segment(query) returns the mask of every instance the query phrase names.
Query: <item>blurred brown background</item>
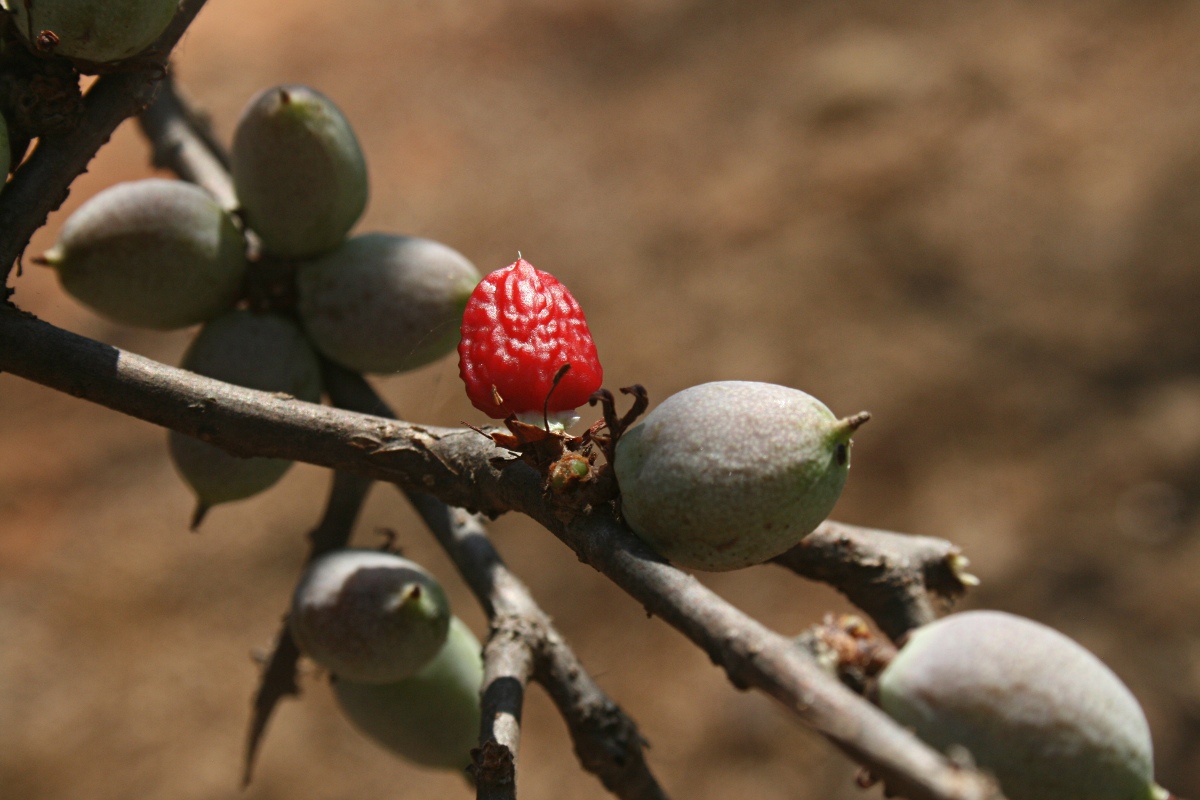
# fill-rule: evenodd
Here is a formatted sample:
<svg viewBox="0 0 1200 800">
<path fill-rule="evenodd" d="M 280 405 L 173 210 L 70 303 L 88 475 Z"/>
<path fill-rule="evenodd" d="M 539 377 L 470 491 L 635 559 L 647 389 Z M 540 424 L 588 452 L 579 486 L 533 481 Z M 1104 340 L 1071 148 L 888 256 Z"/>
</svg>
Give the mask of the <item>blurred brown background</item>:
<svg viewBox="0 0 1200 800">
<path fill-rule="evenodd" d="M 657 401 L 692 383 L 737 377 L 806 388 L 843 414 L 867 408 L 876 416 L 857 438 L 854 471 L 836 517 L 849 522 L 943 536 L 962 544 L 983 584 L 967 603 L 1026 613 L 1068 632 L 1114 666 L 1144 703 L 1155 735 L 1160 781 L 1187 797 L 1200 793 L 1200 5 L 1182 0 L 1055 2 L 798 2 L 694 0 L 298 0 L 212 0 L 179 50 L 179 80 L 228 138 L 241 106 L 260 87 L 303 81 L 334 97 L 357 128 L 371 165 L 372 202 L 361 226 L 442 239 L 491 271 L 523 255 L 566 281 L 587 311 L 612 387 L 643 382 Z M 170 469 L 161 430 L 7 376 L 0 376 L 0 796 L 7 798 L 468 798 L 465 782 L 393 761 L 338 718 L 324 683 L 312 676 L 301 701 L 285 704 L 270 730 L 253 787 L 238 793 L 239 762 L 256 672 L 250 654 L 270 644 L 325 494 L 327 475 L 302 465 L 265 496 L 213 511 L 199 534 L 186 532 L 192 498 Z M 593 573 L 544 531 L 514 517 L 495 524 L 496 541 L 602 683 L 643 725 L 656 771 L 676 798 L 857 798 L 852 765 L 761 697 L 734 691 L 704 656 Z M 780 631 L 793 634 L 844 603 L 831 591 L 768 567 L 704 578 L 726 597 Z M 520 775 L 523 798 L 603 798 L 603 789 L 575 766 L 563 725 L 537 689 L 531 692 Z M 63 296 L 47 272 L 30 265 L 16 282 L 16 302 L 59 325 L 173 363 L 190 333 L 152 334 L 108 325 Z M 372 495 L 356 542 L 374 546 L 383 527 L 445 580 L 463 617 L 480 633 L 484 620 L 397 494 L 382 485 Z M 475 422 L 450 358 L 418 373 L 377 381 L 408 418 L 435 423 Z M 112 182 L 149 175 L 146 146 L 127 124 L 76 185 L 66 211 Z M 33 243 L 45 249 L 65 211 Z"/>
</svg>

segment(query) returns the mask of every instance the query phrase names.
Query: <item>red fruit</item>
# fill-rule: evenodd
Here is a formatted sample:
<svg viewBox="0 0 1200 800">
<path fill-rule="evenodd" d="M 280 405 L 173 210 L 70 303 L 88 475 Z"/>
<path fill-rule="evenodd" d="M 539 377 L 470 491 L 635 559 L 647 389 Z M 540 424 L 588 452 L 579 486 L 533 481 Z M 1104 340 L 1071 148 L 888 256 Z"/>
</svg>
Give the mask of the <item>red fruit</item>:
<svg viewBox="0 0 1200 800">
<path fill-rule="evenodd" d="M 591 394 L 601 387 L 602 370 L 584 315 L 572 295 L 556 278 L 521 259 L 484 277 L 469 297 L 464 313 L 459 347 L 461 376 L 473 405 L 494 419 L 504 419 L 513 414 L 540 422 L 544 404 L 548 412 L 570 412 L 586 403 Z M 571 366 L 555 387 L 553 379 L 565 363 Z"/>
</svg>

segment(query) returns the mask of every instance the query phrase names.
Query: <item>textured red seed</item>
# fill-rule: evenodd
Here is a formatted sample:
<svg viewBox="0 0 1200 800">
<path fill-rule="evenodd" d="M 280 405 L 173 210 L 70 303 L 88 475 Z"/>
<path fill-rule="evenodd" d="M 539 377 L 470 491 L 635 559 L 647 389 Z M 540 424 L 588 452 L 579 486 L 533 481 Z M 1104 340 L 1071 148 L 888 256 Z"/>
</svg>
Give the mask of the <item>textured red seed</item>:
<svg viewBox="0 0 1200 800">
<path fill-rule="evenodd" d="M 492 418 L 502 419 L 511 415 L 541 412 L 549 395 L 548 412 L 570 411 L 586 403 L 591 394 L 601 386 L 602 371 L 586 320 L 576 300 L 557 279 L 520 258 L 511 265 L 486 275 L 471 294 L 464 312 L 459 349 L 460 373 L 472 404 Z M 552 386 L 554 376 L 565 363 L 571 366 L 556 388 Z"/>
</svg>

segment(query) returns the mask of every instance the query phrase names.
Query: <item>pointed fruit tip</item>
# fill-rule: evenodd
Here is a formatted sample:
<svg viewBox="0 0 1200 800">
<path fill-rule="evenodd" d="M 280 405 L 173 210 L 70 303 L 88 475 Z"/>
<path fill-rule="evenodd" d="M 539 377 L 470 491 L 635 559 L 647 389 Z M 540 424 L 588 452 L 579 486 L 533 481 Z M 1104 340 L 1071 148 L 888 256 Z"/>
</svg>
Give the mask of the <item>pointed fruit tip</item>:
<svg viewBox="0 0 1200 800">
<path fill-rule="evenodd" d="M 64 256 L 63 249 L 59 246 L 55 246 L 48 250 L 39 256 L 35 256 L 29 260 L 36 265 L 54 268 L 61 264 Z"/>
<path fill-rule="evenodd" d="M 435 599 L 429 597 L 421 583 L 415 581 L 402 586 L 389 600 L 387 606 L 389 613 L 408 613 L 412 609 L 423 610 L 427 612 L 430 603 L 436 603 Z"/>
<path fill-rule="evenodd" d="M 190 521 L 189 529 L 196 532 L 211 508 L 211 506 L 200 500 L 197 504 Z"/>
<path fill-rule="evenodd" d="M 835 430 L 842 438 L 849 439 L 857 430 L 861 426 L 871 419 L 871 414 L 865 410 L 856 414 L 840 419 L 835 425 Z"/>
</svg>

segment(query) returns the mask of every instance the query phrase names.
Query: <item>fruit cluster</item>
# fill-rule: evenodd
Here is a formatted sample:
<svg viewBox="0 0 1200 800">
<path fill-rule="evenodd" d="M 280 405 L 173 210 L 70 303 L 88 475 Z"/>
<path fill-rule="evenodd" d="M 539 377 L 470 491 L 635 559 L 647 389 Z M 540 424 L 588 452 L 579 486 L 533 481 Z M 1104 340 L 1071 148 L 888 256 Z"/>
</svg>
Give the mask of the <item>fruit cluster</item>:
<svg viewBox="0 0 1200 800">
<path fill-rule="evenodd" d="M 558 280 L 521 259 L 482 278 L 467 258 L 439 242 L 388 233 L 349 235 L 368 203 L 366 161 L 348 121 L 329 99 L 305 86 L 279 86 L 252 98 L 237 124 L 230 160 L 238 208 L 226 209 L 198 186 L 152 178 L 111 187 L 82 205 L 62 228 L 59 240 L 40 260 L 55 269 L 65 290 L 98 313 L 120 323 L 165 330 L 202 325 L 182 361 L 185 369 L 234 384 L 320 402 L 322 356 L 358 372 L 391 373 L 420 367 L 458 348 L 460 373 L 473 406 L 510 428 L 492 438 L 544 472 L 550 492 L 567 492 L 594 473 L 594 445 L 606 455 L 620 515 L 648 546 L 680 567 L 721 571 L 763 563 L 795 546 L 830 513 L 848 476 L 851 437 L 869 414 L 839 418 L 817 399 L 799 390 L 763 383 L 724 380 L 685 389 L 658 405 L 639 426 L 630 426 L 646 402 L 639 386 L 635 411 L 618 420 L 604 391 L 594 343 L 579 305 Z M 1000 612 L 965 612 L 916 629 L 877 679 L 878 702 L 885 712 L 939 750 L 965 749 L 978 766 L 993 773 L 1010 800 L 1163 800 L 1169 795 L 1154 782 L 1151 737 L 1142 707 L 1115 675 L 1083 647 L 1041 624 Z M 388 749 L 421 765 L 458 770 L 468 765 L 479 730 L 483 667 L 478 639 L 451 611 L 445 592 L 429 571 L 387 551 L 339 550 L 317 558 L 302 575 L 293 597 L 287 626 L 299 650 L 330 672 L 339 707 L 360 730 Z M 178 0 L 3 0 L 6 21 L 35 52 L 64 57 L 78 70 L 134 58 L 162 34 L 178 9 Z M 234 457 L 198 439 L 171 433 L 171 459 L 199 498 L 193 526 L 210 506 L 251 496 L 273 485 L 291 465 L 286 460 Z M 600 399 L 606 416 L 579 438 L 565 434 L 577 408 Z M 0 175 L 6 175 L 26 144 L 0 117 Z M 285 291 L 253 292 L 267 274 L 284 274 Z"/>
<path fill-rule="evenodd" d="M 63 225 L 58 241 L 38 261 L 55 269 L 65 291 L 103 316 L 120 323 L 162 330 L 201 325 L 182 360 L 184 369 L 233 384 L 317 403 L 322 395 L 322 356 L 358 372 L 393 373 L 420 367 L 453 351 L 464 306 L 480 276 L 467 258 L 437 241 L 382 233 L 348 235 L 366 207 L 368 187 L 365 159 L 348 121 L 328 98 L 304 86 L 279 86 L 253 97 L 237 124 L 229 160 L 238 208 L 225 209 L 204 190 L 190 183 L 155 178 L 115 185 L 85 202 Z M 340 708 L 360 730 L 391 750 L 424 766 L 465 768 L 479 733 L 480 645 L 465 625 L 451 614 L 445 594 L 433 576 L 413 562 L 385 552 L 345 550 L 325 555 L 310 566 L 295 591 L 289 626 L 299 649 L 331 672 Z M 199 439 L 171 432 L 167 439 L 173 464 L 198 497 L 194 528 L 211 506 L 252 496 L 277 482 L 292 464 L 282 459 L 236 457 Z M 46 16 L 32 24 L 52 24 Z"/>
<path fill-rule="evenodd" d="M 230 158 L 238 209 L 224 209 L 203 189 L 186 182 L 154 178 L 115 185 L 86 201 L 63 225 L 59 240 L 39 261 L 55 268 L 65 290 L 98 313 L 120 323 L 165 330 L 203 324 L 181 365 L 199 374 L 254 389 L 284 393 L 312 403 L 321 400 L 320 355 L 359 372 L 389 373 L 416 369 L 453 351 L 461 312 L 480 275 L 469 260 L 444 244 L 416 237 L 379 233 L 348 236 L 366 206 L 368 187 L 365 159 L 349 123 L 330 99 L 304 86 L 279 86 L 262 92 L 250 101 L 237 124 Z M 212 505 L 249 497 L 277 482 L 291 462 L 262 458 L 240 459 L 204 442 L 172 432 L 169 449 L 178 470 L 198 496 L 194 525 Z M 254 294 L 252 288 L 281 272 L 286 289 Z"/>
<path fill-rule="evenodd" d="M 480 643 L 465 624 L 451 613 L 444 591 L 433 576 L 416 563 L 388 552 L 347 549 L 324 554 L 310 565 L 295 590 L 289 620 L 290 631 L 300 650 L 331 673 L 338 705 L 358 729 L 390 751 L 423 766 L 460 770 L 468 765 L 480 731 L 480 692 L 483 674 Z"/>
</svg>

